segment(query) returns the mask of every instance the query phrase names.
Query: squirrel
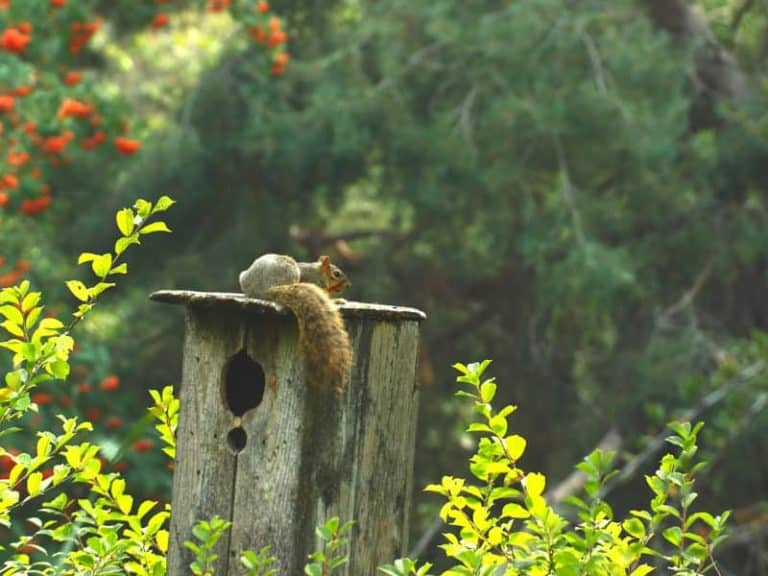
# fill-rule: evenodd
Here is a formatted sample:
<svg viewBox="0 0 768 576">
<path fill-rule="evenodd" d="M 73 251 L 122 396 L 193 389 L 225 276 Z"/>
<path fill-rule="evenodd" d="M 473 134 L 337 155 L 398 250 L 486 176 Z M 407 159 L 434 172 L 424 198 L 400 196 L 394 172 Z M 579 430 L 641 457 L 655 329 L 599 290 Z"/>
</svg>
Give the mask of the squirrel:
<svg viewBox="0 0 768 576">
<path fill-rule="evenodd" d="M 309 385 L 341 394 L 352 364 L 352 350 L 349 338 L 340 314 L 331 298 L 339 295 L 352 284 L 340 269 L 331 263 L 329 256 L 322 256 L 315 262 L 298 262 L 290 256 L 275 254 L 265 254 L 255 259 L 250 266 L 239 274 L 239 282 L 242 292 L 248 297 L 265 299 L 289 307 L 297 318 L 299 327 L 299 346 L 302 351 Z"/>
</svg>

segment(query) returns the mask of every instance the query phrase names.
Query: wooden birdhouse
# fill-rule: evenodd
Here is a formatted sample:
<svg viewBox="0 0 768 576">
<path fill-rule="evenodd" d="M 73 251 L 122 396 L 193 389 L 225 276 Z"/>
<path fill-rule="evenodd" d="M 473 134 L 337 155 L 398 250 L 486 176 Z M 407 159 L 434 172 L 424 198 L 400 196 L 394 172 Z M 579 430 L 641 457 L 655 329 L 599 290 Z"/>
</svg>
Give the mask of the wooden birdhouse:
<svg viewBox="0 0 768 576">
<path fill-rule="evenodd" d="M 182 543 L 191 539 L 194 523 L 217 515 L 233 523 L 229 532 L 219 542 L 216 576 L 240 574 L 239 557 L 242 551 L 270 545 L 280 575 L 301 575 L 308 555 L 316 549 L 315 526 L 334 516 L 355 522 L 350 538 L 349 563 L 344 574 L 359 576 L 375 574 L 375 567 L 405 554 L 408 533 L 418 394 L 415 379 L 419 326 L 426 316 L 416 309 L 351 303 L 340 307 L 355 352 L 350 382 L 342 394 L 308 388 L 297 340 L 297 323 L 291 312 L 273 303 L 247 298 L 243 294 L 161 291 L 151 295 L 155 301 L 185 305 L 186 318 L 176 462 L 174 471 L 168 575 L 188 574 L 192 556 Z"/>
</svg>

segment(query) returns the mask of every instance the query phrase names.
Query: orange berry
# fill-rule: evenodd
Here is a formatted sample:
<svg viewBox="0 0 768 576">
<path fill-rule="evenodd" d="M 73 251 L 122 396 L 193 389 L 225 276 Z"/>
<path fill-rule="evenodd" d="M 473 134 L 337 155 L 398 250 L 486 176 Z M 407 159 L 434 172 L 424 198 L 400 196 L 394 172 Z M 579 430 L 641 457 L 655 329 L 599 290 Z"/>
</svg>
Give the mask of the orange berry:
<svg viewBox="0 0 768 576">
<path fill-rule="evenodd" d="M 39 392 L 31 395 L 31 400 L 39 405 L 47 405 L 53 403 L 53 397 L 49 394 L 43 392 Z"/>
<path fill-rule="evenodd" d="M 62 82 L 66 85 L 72 86 L 78 84 L 82 79 L 82 73 L 77 71 L 70 71 L 65 75 Z"/>
<path fill-rule="evenodd" d="M 72 116 L 80 118 L 88 117 L 93 112 L 93 106 L 86 105 L 86 104 L 75 99 L 67 98 L 61 103 L 57 113 L 57 118 L 62 119 Z"/>
<path fill-rule="evenodd" d="M 151 24 L 152 28 L 157 29 L 167 26 L 170 20 L 169 15 L 165 13 L 160 12 L 155 15 L 153 19 Z"/>
<path fill-rule="evenodd" d="M 141 143 L 137 140 L 130 139 L 122 137 L 119 137 L 114 140 L 117 150 L 121 153 L 125 155 L 131 155 L 139 151 L 141 147 Z"/>
<path fill-rule="evenodd" d="M 106 428 L 113 430 L 118 428 L 123 425 L 123 421 L 119 416 L 114 416 L 107 419 L 105 423 Z"/>
<path fill-rule="evenodd" d="M 114 391 L 118 389 L 120 384 L 120 380 L 118 376 L 114 375 L 110 375 L 103 380 L 100 384 L 101 390 L 108 391 Z"/>
<path fill-rule="evenodd" d="M 19 180 L 17 176 L 12 174 L 5 174 L 0 179 L 0 183 L 3 187 L 12 188 L 17 188 L 19 185 Z"/>
<path fill-rule="evenodd" d="M 154 444 L 151 440 L 147 439 L 140 439 L 133 443 L 132 448 L 135 452 L 140 453 L 146 452 L 152 448 Z"/>
<path fill-rule="evenodd" d="M 9 113 L 13 111 L 15 107 L 15 98 L 11 95 L 6 94 L 4 95 L 0 95 L 0 113 Z"/>
<path fill-rule="evenodd" d="M 11 27 L 6 29 L 0 37 L 0 47 L 9 52 L 21 53 L 24 52 L 31 40 L 30 36 L 22 32 L 20 29 Z"/>
</svg>

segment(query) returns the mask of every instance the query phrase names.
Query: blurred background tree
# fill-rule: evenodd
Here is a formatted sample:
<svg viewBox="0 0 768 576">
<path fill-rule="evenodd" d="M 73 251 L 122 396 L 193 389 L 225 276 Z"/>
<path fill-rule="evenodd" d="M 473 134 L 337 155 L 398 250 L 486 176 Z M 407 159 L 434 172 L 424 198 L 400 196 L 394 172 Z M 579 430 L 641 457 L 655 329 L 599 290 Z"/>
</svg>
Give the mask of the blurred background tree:
<svg viewBox="0 0 768 576">
<path fill-rule="evenodd" d="M 79 251 L 108 243 L 113 234 L 99 225 L 105 215 L 136 197 L 171 194 L 180 202 L 170 220 L 175 234 L 159 243 L 154 258 L 132 262 L 133 291 L 110 302 L 88 325 L 91 344 L 83 349 L 84 383 L 119 374 L 122 420 L 134 422 L 145 403 L 145 389 L 179 381 L 181 321 L 173 311 L 147 304 L 147 292 L 161 288 L 235 290 L 237 272 L 263 251 L 287 252 L 308 259 L 327 252 L 353 277 L 351 298 L 415 306 L 427 311 L 419 376 L 423 391 L 417 486 L 462 467 L 462 418 L 450 396 L 452 361 L 494 357 L 502 401 L 520 405 L 516 425 L 531 440 L 529 468 L 542 467 L 552 479 L 562 477 L 609 429 L 617 433 L 626 462 L 641 465 L 611 496 L 628 508 L 642 492 L 642 450 L 652 450 L 665 421 L 679 414 L 709 419 L 707 443 L 715 459 L 704 484 L 709 508 L 734 507 L 739 533 L 723 565 L 738 574 L 765 574 L 768 554 L 759 544 L 768 521 L 768 420 L 766 416 L 766 274 L 768 263 L 768 98 L 767 87 L 768 6 L 760 0 L 516 0 L 275 1 L 267 8 L 280 14 L 289 38 L 290 63 L 275 75 L 254 30 L 257 2 L 200 2 L 104 2 L 92 3 L 104 19 L 91 49 L 90 64 L 101 96 L 121 97 L 129 106 L 143 146 L 130 163 L 88 156 L 51 174 L 53 207 L 34 219 L 8 210 L 1 224 L 6 268 L 21 259 L 33 265 L 27 273 L 51 296 L 71 270 L 56 268 Z M 417 495 L 416 536 L 430 523 L 438 503 Z M 141 454 L 136 473 L 149 491 L 166 489 Z M 139 333 L 132 322 L 141 314 L 152 329 Z"/>
</svg>

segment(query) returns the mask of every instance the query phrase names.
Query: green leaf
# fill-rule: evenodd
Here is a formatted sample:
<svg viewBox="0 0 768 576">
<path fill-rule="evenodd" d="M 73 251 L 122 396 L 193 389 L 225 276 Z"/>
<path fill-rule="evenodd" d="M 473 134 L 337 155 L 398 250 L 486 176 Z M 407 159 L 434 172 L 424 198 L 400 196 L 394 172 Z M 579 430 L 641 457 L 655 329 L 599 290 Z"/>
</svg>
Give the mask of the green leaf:
<svg viewBox="0 0 768 576">
<path fill-rule="evenodd" d="M 74 469 L 78 468 L 81 462 L 81 451 L 80 446 L 70 445 L 66 447 L 64 452 L 64 456 L 69 466 Z"/>
<path fill-rule="evenodd" d="M 106 253 L 99 256 L 92 261 L 92 269 L 95 275 L 100 278 L 104 278 L 109 272 L 112 265 L 112 256 L 110 253 Z"/>
<path fill-rule="evenodd" d="M 471 423 L 467 428 L 467 432 L 484 432 L 491 433 L 492 431 L 488 425 L 480 423 Z"/>
<path fill-rule="evenodd" d="M 624 521 L 622 525 L 625 531 L 626 532 L 637 540 L 642 540 L 645 536 L 646 532 L 645 525 L 637 518 L 632 517 Z"/>
<path fill-rule="evenodd" d="M 39 318 L 43 310 L 43 306 L 38 306 L 29 311 L 29 312 L 25 320 L 24 327 L 28 330 L 32 328 L 35 324 Z"/>
<path fill-rule="evenodd" d="M 494 433 L 500 436 L 504 436 L 507 431 L 507 426 L 508 426 L 506 418 L 497 415 L 492 417 L 489 424 Z"/>
<path fill-rule="evenodd" d="M 77 318 L 82 318 L 86 314 L 93 308 L 93 304 L 81 304 L 73 315 Z"/>
<path fill-rule="evenodd" d="M 149 215 L 152 210 L 152 205 L 149 201 L 142 199 L 137 199 L 134 204 L 134 208 L 139 217 L 145 218 Z"/>
<path fill-rule="evenodd" d="M 38 304 L 40 300 L 41 296 L 41 292 L 32 292 L 23 298 L 21 305 L 21 308 L 24 313 L 26 313 Z"/>
<path fill-rule="evenodd" d="M 99 258 L 99 254 L 92 253 L 88 252 L 85 252 L 81 253 L 78 259 L 78 264 L 82 264 L 88 262 L 90 262 L 98 258 Z"/>
<path fill-rule="evenodd" d="M 525 476 L 524 483 L 526 493 L 533 497 L 540 496 L 544 491 L 546 483 L 546 479 L 544 475 L 540 473 L 529 473 Z"/>
<path fill-rule="evenodd" d="M 116 241 L 114 247 L 115 255 L 118 256 L 122 254 L 127 248 L 129 246 L 133 244 L 140 244 L 139 240 L 138 235 L 132 235 L 126 237 L 120 238 Z"/>
<path fill-rule="evenodd" d="M 23 324 L 23 316 L 21 311 L 15 306 L 5 305 L 0 308 L 0 314 L 10 321 L 19 326 Z"/>
<path fill-rule="evenodd" d="M 49 330 L 57 330 L 63 328 L 64 324 L 59 320 L 52 317 L 48 317 L 43 319 L 40 323 L 39 328 Z"/>
<path fill-rule="evenodd" d="M 652 572 L 653 572 L 654 568 L 649 565 L 645 564 L 641 564 L 634 569 L 629 576 L 646 576 Z"/>
<path fill-rule="evenodd" d="M 165 194 L 158 199 L 152 212 L 153 214 L 160 212 L 165 211 L 177 202 Z"/>
<path fill-rule="evenodd" d="M 162 232 L 166 232 L 170 233 L 171 231 L 168 227 L 165 222 L 157 221 L 159 222 L 153 222 L 143 227 L 138 232 L 143 235 L 154 233 Z"/>
<path fill-rule="evenodd" d="M 88 289 L 83 282 L 76 280 L 70 280 L 66 282 L 66 285 L 70 291 L 79 301 L 83 302 L 87 302 L 89 298 L 88 295 Z"/>
<path fill-rule="evenodd" d="M 521 436 L 517 435 L 513 435 L 505 438 L 505 443 L 509 457 L 513 460 L 519 460 L 525 451 L 528 442 Z"/>
<path fill-rule="evenodd" d="M 528 518 L 530 514 L 524 507 L 519 504 L 515 503 L 507 503 L 503 508 L 501 513 L 501 517 L 505 518 L 524 519 Z"/>
<path fill-rule="evenodd" d="M 16 354 L 20 352 L 25 342 L 22 340 L 15 339 L 11 339 L 6 341 L 0 342 L 0 347 L 6 348 L 6 349 L 10 350 Z M 6 379 L 10 374 L 6 375 Z"/>
<path fill-rule="evenodd" d="M 129 208 L 125 208 L 116 212 L 116 223 L 118 229 L 124 237 L 130 236 L 132 234 L 135 225 L 134 220 L 135 216 L 133 210 Z"/>
<path fill-rule="evenodd" d="M 91 298 L 95 298 L 105 291 L 115 286 L 115 283 L 103 282 L 99 282 L 93 287 L 88 289 L 88 293 Z"/>
<path fill-rule="evenodd" d="M 133 502 L 133 497 L 129 495 L 125 494 L 121 494 L 115 498 L 117 504 L 119 508 L 123 514 L 129 514 L 132 508 Z"/>
<path fill-rule="evenodd" d="M 167 553 L 169 541 L 169 532 L 166 530 L 159 530 L 155 536 L 155 540 L 158 548 L 162 554 Z"/>
<path fill-rule="evenodd" d="M 29 496 L 35 496 L 41 493 L 42 489 L 42 481 L 43 477 L 41 472 L 34 472 L 28 476 L 26 485 Z"/>
<path fill-rule="evenodd" d="M 663 531 L 662 536 L 669 542 L 674 546 L 679 546 L 682 541 L 682 529 L 678 526 L 671 526 Z"/>
<path fill-rule="evenodd" d="M 110 274 L 127 274 L 128 270 L 128 267 L 126 263 L 119 264 L 121 265 L 116 266 L 109 271 Z"/>
<path fill-rule="evenodd" d="M 19 300 L 16 295 L 14 289 L 10 288 L 0 289 L 0 304 L 12 303 L 13 304 L 18 304 Z"/>
<path fill-rule="evenodd" d="M 6 331 L 12 335 L 20 338 L 24 338 L 25 336 L 23 329 L 15 323 L 9 320 L 8 320 L 0 324 Z"/>
<path fill-rule="evenodd" d="M 495 396 L 497 387 L 495 383 L 491 381 L 487 381 L 482 384 L 480 388 L 480 395 L 483 402 L 488 403 L 492 401 Z"/>
</svg>

